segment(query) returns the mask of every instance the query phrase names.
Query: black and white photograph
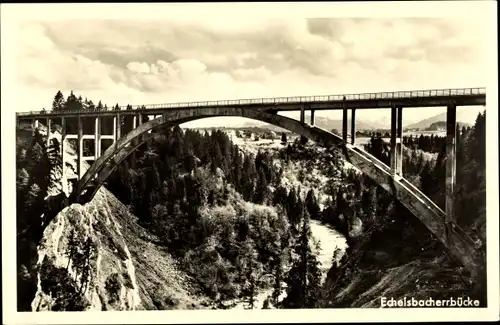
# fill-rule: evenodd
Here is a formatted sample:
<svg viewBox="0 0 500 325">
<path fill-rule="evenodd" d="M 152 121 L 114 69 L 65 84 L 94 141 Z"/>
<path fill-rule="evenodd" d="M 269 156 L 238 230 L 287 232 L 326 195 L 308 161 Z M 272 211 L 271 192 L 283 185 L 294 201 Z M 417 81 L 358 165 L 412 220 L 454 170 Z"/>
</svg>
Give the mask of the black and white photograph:
<svg viewBox="0 0 500 325">
<path fill-rule="evenodd" d="M 164 311 L 150 322 L 172 322 L 168 311 L 185 311 L 182 322 L 190 322 L 189 313 L 221 311 L 217 322 L 226 322 L 225 312 L 240 323 L 273 314 L 276 319 L 299 320 L 287 311 L 331 321 L 363 318 L 367 309 L 380 319 L 387 310 L 401 309 L 401 321 L 416 320 L 439 310 L 453 318 L 498 320 L 498 136 L 496 3 L 491 1 L 391 2 L 267 3 L 44 4 L 2 5 L 2 190 L 3 279 L 10 284 L 3 297 L 11 316 L 3 323 L 32 322 L 80 322 L 92 311 L 95 322 L 145 322 L 152 311 Z"/>
</svg>

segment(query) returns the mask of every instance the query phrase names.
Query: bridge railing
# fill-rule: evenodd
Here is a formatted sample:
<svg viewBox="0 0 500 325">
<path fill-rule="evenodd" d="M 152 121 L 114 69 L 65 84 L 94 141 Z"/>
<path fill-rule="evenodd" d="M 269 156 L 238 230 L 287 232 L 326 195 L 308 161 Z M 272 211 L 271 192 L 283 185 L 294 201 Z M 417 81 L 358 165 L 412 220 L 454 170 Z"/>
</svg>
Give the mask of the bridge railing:
<svg viewBox="0 0 500 325">
<path fill-rule="evenodd" d="M 120 110 L 126 110 L 129 106 L 132 110 L 151 109 L 176 108 L 188 108 L 199 107 L 241 105 L 264 104 L 284 104 L 289 103 L 298 104 L 314 102 L 323 102 L 349 100 L 347 101 L 356 100 L 398 99 L 413 98 L 432 97 L 449 96 L 466 96 L 486 94 L 486 88 L 482 87 L 474 88 L 439 89 L 425 90 L 403 91 L 351 94 L 339 95 L 305 96 L 283 97 L 228 100 L 184 102 L 156 104 L 119 106 Z M 22 116 L 48 113 L 49 111 L 32 111 L 30 112 L 24 112 L 16 113 L 17 116 Z M 64 111 L 67 113 L 78 113 L 81 111 Z M 115 108 L 109 108 L 108 111 L 113 111 Z"/>
</svg>

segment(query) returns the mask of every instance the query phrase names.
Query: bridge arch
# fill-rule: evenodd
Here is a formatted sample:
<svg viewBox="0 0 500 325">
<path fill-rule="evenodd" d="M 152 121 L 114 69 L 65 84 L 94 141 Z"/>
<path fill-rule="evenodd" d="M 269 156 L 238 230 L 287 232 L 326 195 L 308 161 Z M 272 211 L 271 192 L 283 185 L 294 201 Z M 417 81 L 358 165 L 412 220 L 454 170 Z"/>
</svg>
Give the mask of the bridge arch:
<svg viewBox="0 0 500 325">
<path fill-rule="evenodd" d="M 232 107 L 216 107 L 212 108 L 195 108 L 172 111 L 165 110 L 163 115 L 140 125 L 122 137 L 106 150 L 90 167 L 76 185 L 69 201 L 83 203 L 88 202 L 96 193 L 117 165 L 143 143 L 157 135 L 147 132 L 160 129 L 164 127 L 176 125 L 207 117 L 227 116 L 244 117 L 272 124 L 308 138 L 326 147 L 339 146 L 345 160 L 359 169 L 392 195 L 399 201 L 413 214 L 450 250 L 452 254 L 473 272 L 482 264 L 482 259 L 477 250 L 479 244 L 472 241 L 459 227 L 454 224 L 450 227 L 446 226 L 445 221 L 446 213 L 414 186 L 403 178 L 392 175 L 390 167 L 369 154 L 352 145 L 345 143 L 342 138 L 332 133 L 317 127 L 308 125 L 287 117 L 256 109 Z M 132 140 L 142 139 L 133 144 Z"/>
<path fill-rule="evenodd" d="M 102 184 L 110 173 L 110 166 L 115 166 L 122 161 L 143 143 L 155 136 L 147 132 L 154 131 L 169 126 L 177 125 L 203 118 L 222 116 L 244 117 L 268 123 L 288 130 L 297 134 L 302 135 L 316 142 L 331 143 L 329 138 L 321 135 L 316 128 L 303 124 L 296 120 L 283 116 L 253 109 L 246 109 L 227 107 L 218 107 L 211 109 L 202 108 L 176 111 L 165 111 L 162 116 L 140 125 L 123 136 L 106 150 L 90 167 L 77 183 L 72 194 L 71 201 L 81 202 L 81 196 L 84 190 L 90 185 L 94 185 L 94 194 Z M 140 139 L 136 145 L 132 145 L 132 141 Z M 97 176 L 97 185 L 91 181 Z M 86 199 L 92 199 L 92 195 Z"/>
</svg>

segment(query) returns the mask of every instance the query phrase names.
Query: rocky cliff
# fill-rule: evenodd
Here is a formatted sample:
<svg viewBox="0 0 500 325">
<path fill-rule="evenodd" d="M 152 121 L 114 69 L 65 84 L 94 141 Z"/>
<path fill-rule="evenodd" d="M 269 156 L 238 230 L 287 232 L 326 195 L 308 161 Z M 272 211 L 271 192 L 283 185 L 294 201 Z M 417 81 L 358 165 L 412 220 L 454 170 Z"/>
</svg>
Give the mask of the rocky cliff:
<svg viewBox="0 0 500 325">
<path fill-rule="evenodd" d="M 117 199 L 106 188 L 101 188 L 92 201 L 84 205 L 74 204 L 65 208 L 54 216 L 41 216 L 45 223 L 43 234 L 37 249 L 38 261 L 36 266 L 37 272 L 37 285 L 34 299 L 31 304 L 32 311 L 61 310 L 110 310 L 177 309 L 202 308 L 208 304 L 203 301 L 189 277 L 177 268 L 175 261 L 163 247 L 157 244 L 158 240 L 137 223 L 137 218 Z M 60 201 L 56 198 L 63 193 L 67 196 L 71 190 L 70 184 L 61 184 L 61 168 L 51 170 L 51 182 L 46 201 Z M 65 151 L 66 157 L 66 173 L 69 177 L 75 171 L 74 148 L 68 145 Z M 60 135 L 56 131 L 53 136 L 60 139 Z M 42 127 L 41 134 L 47 132 Z M 84 171 L 89 166 L 85 162 Z"/>
<path fill-rule="evenodd" d="M 127 208 L 105 189 L 101 189 L 92 201 L 84 206 L 77 204 L 67 207 L 56 216 L 46 228 L 38 249 L 38 282 L 36 295 L 31 308 L 36 311 L 47 310 L 126 310 L 188 308 L 200 308 L 200 298 L 195 298 L 191 293 L 194 289 L 190 284 L 190 279 L 177 268 L 173 259 L 164 249 L 155 243 L 156 239 L 137 224 L 134 216 L 129 213 Z"/>
</svg>

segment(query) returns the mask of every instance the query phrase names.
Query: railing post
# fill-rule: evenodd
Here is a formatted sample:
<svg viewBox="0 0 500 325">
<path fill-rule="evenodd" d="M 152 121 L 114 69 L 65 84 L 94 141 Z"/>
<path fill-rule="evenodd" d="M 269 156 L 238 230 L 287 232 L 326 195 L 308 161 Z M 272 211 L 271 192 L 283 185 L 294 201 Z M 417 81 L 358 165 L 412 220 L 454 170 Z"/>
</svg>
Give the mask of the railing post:
<svg viewBox="0 0 500 325">
<path fill-rule="evenodd" d="M 82 119 L 80 115 L 78 115 L 78 143 L 77 164 L 77 177 L 79 181 L 83 175 L 83 152 L 83 126 Z"/>
<path fill-rule="evenodd" d="M 51 119 L 49 118 L 46 119 L 47 131 L 47 139 L 46 148 L 48 152 L 50 145 L 51 126 Z"/>
<path fill-rule="evenodd" d="M 342 130 L 342 137 L 344 142 L 347 143 L 347 131 L 348 119 L 348 115 L 347 104 L 345 103 L 344 102 L 343 107 Z"/>
<path fill-rule="evenodd" d="M 351 111 L 351 144 L 354 145 L 355 145 L 356 134 L 355 119 L 355 114 L 356 110 L 354 107 Z"/>
<path fill-rule="evenodd" d="M 303 123 L 305 122 L 305 105 L 303 104 L 301 105 L 300 116 L 300 122 Z"/>
<path fill-rule="evenodd" d="M 65 168 L 65 145 L 64 145 L 66 137 L 66 120 L 64 116 L 62 116 L 61 119 L 61 136 L 60 151 L 62 164 L 61 171 L 61 183 L 62 189 L 64 193 L 67 193 L 67 182 Z"/>
<path fill-rule="evenodd" d="M 449 103 L 447 107 L 447 118 L 446 122 L 447 126 L 446 155 L 446 199 L 445 203 L 446 217 L 446 224 L 447 234 L 451 230 L 450 227 L 454 221 L 455 212 L 454 209 L 455 192 L 456 172 L 456 103 Z"/>
<path fill-rule="evenodd" d="M 99 157 L 101 152 L 101 145 L 100 147 L 101 141 L 101 127 L 100 118 L 98 115 L 95 119 L 95 138 L 94 136 L 95 146 L 94 144 L 95 151 L 94 155 L 96 161 Z"/>
<path fill-rule="evenodd" d="M 313 109 L 311 109 L 310 122 L 311 126 L 314 126 L 315 124 L 315 110 Z"/>
<path fill-rule="evenodd" d="M 391 173 L 392 175 L 396 175 L 397 171 L 397 156 L 396 143 L 397 121 L 397 109 L 395 105 L 392 105 L 391 110 L 391 132 L 390 145 L 391 161 L 390 159 L 391 167 Z"/>
<path fill-rule="evenodd" d="M 402 176 L 403 153 L 402 140 L 403 129 L 402 122 L 402 107 L 398 105 L 397 110 L 397 129 L 396 150 L 396 160 L 397 158 L 396 166 L 397 170 L 396 171 L 398 175 Z"/>
</svg>

